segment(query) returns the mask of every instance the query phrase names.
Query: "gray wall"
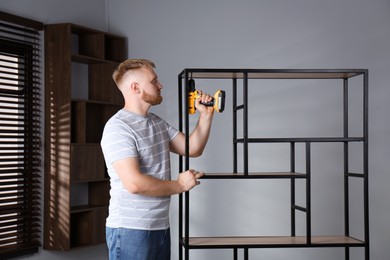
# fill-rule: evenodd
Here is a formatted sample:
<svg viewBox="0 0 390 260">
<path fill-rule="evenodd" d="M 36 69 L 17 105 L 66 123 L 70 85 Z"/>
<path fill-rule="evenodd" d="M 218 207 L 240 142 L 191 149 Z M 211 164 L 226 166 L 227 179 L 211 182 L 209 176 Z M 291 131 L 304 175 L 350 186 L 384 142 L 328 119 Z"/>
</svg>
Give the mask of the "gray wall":
<svg viewBox="0 0 390 260">
<path fill-rule="evenodd" d="M 258 1 L 206 0 L 190 1 L 186 0 L 146 1 L 105 0 L 97 1 L 41 1 L 3 0 L 0 4 L 0 10 L 37 19 L 46 23 L 61 22 L 73 22 L 127 36 L 129 41 L 129 56 L 149 58 L 155 61 L 160 79 L 165 87 L 163 91 L 164 101 L 157 112 L 172 124 L 177 126 L 177 75 L 182 69 L 194 67 L 219 68 L 364 68 L 369 69 L 370 94 L 369 98 L 370 182 L 370 213 L 371 259 L 380 260 L 389 258 L 390 227 L 386 222 L 389 218 L 390 212 L 388 184 L 390 180 L 388 158 L 390 151 L 390 140 L 384 135 L 390 133 L 390 124 L 387 113 L 390 109 L 388 79 L 390 68 L 390 2 L 386 0 L 334 0 Z M 279 235 L 288 233 L 288 183 L 284 181 L 246 182 L 221 182 L 204 180 L 192 194 L 191 219 L 193 235 Z M 250 122 L 250 133 L 263 136 L 314 136 L 319 135 L 336 136 L 341 134 L 340 97 L 340 83 L 335 81 L 315 82 L 266 82 L 262 85 L 251 81 L 250 115 L 257 119 Z M 317 234 L 338 234 L 342 232 L 342 164 L 340 157 L 342 151 L 340 145 L 314 145 L 313 150 L 313 231 Z M 229 99 L 224 114 L 216 114 L 210 141 L 202 158 L 191 161 L 191 166 L 204 171 L 229 170 L 231 158 L 231 102 Z M 249 251 L 252 259 L 343 259 L 343 249 L 266 249 Z M 288 154 L 287 147 L 279 146 L 265 148 L 251 147 L 251 156 L 250 170 L 286 170 Z M 59 259 L 106 258 L 104 245 L 88 249 L 80 249 L 70 253 L 60 253 L 43 251 L 28 259 Z M 355 90 L 351 94 L 351 135 L 361 134 L 359 81 L 352 81 Z M 361 182 L 353 182 L 352 223 L 354 235 L 361 236 Z M 231 259 L 231 252 L 227 250 L 200 250 L 191 252 L 192 259 Z M 177 196 L 172 200 L 172 259 L 177 259 Z M 230 81 L 197 81 L 198 86 L 212 92 L 217 88 L 225 89 L 231 98 Z M 351 168 L 357 171 L 361 169 L 361 150 L 359 146 L 354 146 Z M 352 249 L 353 260 L 363 259 L 363 249 Z M 172 156 L 173 177 L 177 177 L 177 159 Z M 304 232 L 302 221 L 298 232 Z M 190 121 L 194 124 L 196 115 Z"/>
</svg>

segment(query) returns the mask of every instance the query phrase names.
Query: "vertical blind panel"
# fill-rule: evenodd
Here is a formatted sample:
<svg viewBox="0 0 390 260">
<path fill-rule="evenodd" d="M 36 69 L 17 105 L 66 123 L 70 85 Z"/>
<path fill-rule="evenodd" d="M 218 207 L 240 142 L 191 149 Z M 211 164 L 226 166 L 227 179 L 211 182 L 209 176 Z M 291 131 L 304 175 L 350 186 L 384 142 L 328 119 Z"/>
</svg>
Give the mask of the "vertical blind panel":
<svg viewBox="0 0 390 260">
<path fill-rule="evenodd" d="M 40 215 L 41 166 L 41 145 L 40 120 L 41 110 L 40 47 L 40 38 L 39 31 L 2 20 L 0 15 L 0 255 L 11 257 L 40 246 Z"/>
</svg>

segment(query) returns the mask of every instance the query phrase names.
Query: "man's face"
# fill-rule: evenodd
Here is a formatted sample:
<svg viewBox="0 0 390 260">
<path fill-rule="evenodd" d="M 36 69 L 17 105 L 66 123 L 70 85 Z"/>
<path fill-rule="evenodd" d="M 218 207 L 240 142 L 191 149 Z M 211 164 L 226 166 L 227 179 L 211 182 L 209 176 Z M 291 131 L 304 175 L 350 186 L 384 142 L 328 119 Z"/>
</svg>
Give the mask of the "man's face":
<svg viewBox="0 0 390 260">
<path fill-rule="evenodd" d="M 162 87 L 161 83 L 159 82 L 156 73 L 152 70 L 147 69 L 143 68 L 143 79 L 141 85 L 141 96 L 142 100 L 152 105 L 157 105 L 161 103 L 163 99 L 161 95 L 161 91 Z"/>
</svg>

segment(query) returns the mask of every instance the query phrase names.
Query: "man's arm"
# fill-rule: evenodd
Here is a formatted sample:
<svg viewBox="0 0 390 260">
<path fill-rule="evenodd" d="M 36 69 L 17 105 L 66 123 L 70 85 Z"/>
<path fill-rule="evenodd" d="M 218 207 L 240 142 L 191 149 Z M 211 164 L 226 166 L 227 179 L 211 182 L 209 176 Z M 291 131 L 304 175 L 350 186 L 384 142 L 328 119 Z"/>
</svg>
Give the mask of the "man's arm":
<svg viewBox="0 0 390 260">
<path fill-rule="evenodd" d="M 200 113 L 198 122 L 197 123 L 189 138 L 189 157 L 197 157 L 202 154 L 208 140 L 210 132 L 214 111 L 214 107 L 207 107 L 199 103 L 202 102 L 209 102 L 213 98 L 206 94 L 202 94 L 200 98 L 195 100 L 195 107 Z M 170 151 L 185 156 L 185 135 L 180 132 L 170 143 Z"/>
<path fill-rule="evenodd" d="M 162 180 L 143 174 L 139 170 L 138 158 L 126 158 L 115 162 L 113 164 L 115 170 L 125 187 L 130 193 L 151 196 L 167 196 L 184 192 L 189 190 L 200 183 L 198 179 L 202 177 L 204 173 L 191 170 L 186 171 L 180 174 L 179 175 L 177 180 Z"/>
</svg>

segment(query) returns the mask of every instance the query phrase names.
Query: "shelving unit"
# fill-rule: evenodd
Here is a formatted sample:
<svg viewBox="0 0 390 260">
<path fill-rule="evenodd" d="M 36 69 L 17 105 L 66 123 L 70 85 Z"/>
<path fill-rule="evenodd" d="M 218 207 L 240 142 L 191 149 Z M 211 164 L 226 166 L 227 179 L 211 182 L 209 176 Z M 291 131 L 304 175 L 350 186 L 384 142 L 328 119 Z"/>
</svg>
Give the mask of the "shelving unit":
<svg viewBox="0 0 390 260">
<path fill-rule="evenodd" d="M 191 249 L 233 249 L 233 259 L 238 259 L 238 249 L 243 250 L 244 260 L 249 258 L 248 249 L 261 248 L 292 248 L 337 247 L 345 248 L 345 259 L 350 259 L 350 248 L 357 247 L 363 248 L 365 260 L 369 260 L 369 222 L 368 177 L 368 70 L 361 69 L 216 69 L 189 68 L 182 71 L 178 76 L 179 90 L 179 129 L 185 133 L 190 133 L 189 127 L 190 123 L 188 111 L 188 79 L 231 79 L 232 85 L 233 159 L 232 172 L 208 173 L 201 179 L 216 179 L 220 181 L 242 179 L 285 179 L 290 181 L 290 194 L 291 231 L 285 236 L 239 236 L 192 237 L 190 231 L 190 192 L 179 195 L 179 259 L 189 259 L 189 253 Z M 314 80 L 334 79 L 342 81 L 343 135 L 336 137 L 318 137 L 266 138 L 249 136 L 248 123 L 250 119 L 248 115 L 248 98 L 250 94 L 249 80 L 274 80 L 272 79 L 299 80 L 309 79 Z M 313 236 L 312 231 L 312 181 L 311 148 L 314 143 L 343 143 L 344 181 L 344 234 L 335 236 Z M 261 144 L 284 143 L 290 146 L 290 169 L 286 172 L 250 172 L 248 167 L 249 159 L 248 146 L 254 144 Z M 362 238 L 352 237 L 350 229 L 350 179 L 360 179 L 363 184 L 363 217 L 364 225 Z M 349 136 L 349 82 L 353 77 L 362 82 L 362 136 Z M 350 172 L 350 165 L 349 160 L 351 143 L 357 143 L 362 145 L 363 160 L 361 173 Z M 305 173 L 296 172 L 296 157 L 297 144 L 304 146 Z M 186 145 L 186 156 L 179 156 L 179 172 L 190 169 L 189 146 L 189 134 L 187 134 Z M 305 205 L 303 206 L 296 202 L 297 187 L 296 182 L 299 178 L 305 182 Z M 297 235 L 297 226 L 296 214 L 299 210 L 305 215 L 305 233 L 302 237 Z M 238 145 L 242 145 L 241 150 L 243 154 L 242 159 L 242 171 L 238 172 Z M 238 136 L 238 113 L 242 113 L 242 136 Z M 242 90 L 242 104 L 238 104 L 237 91 Z M 241 89 L 238 85 L 238 80 L 242 84 Z"/>
<path fill-rule="evenodd" d="M 105 222 L 108 212 L 109 190 L 109 181 L 100 144 L 101 135 L 106 121 L 123 106 L 122 95 L 115 85 L 111 77 L 113 70 L 127 57 L 126 44 L 127 38 L 73 24 L 54 24 L 45 26 L 45 177 L 44 249 L 69 250 L 73 248 L 101 243 L 105 241 Z"/>
</svg>

